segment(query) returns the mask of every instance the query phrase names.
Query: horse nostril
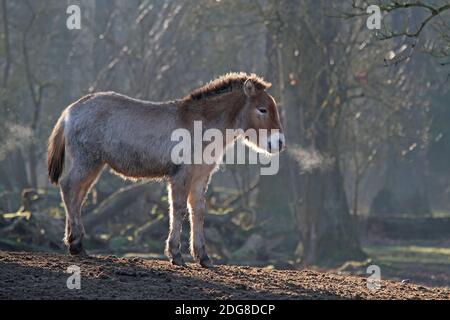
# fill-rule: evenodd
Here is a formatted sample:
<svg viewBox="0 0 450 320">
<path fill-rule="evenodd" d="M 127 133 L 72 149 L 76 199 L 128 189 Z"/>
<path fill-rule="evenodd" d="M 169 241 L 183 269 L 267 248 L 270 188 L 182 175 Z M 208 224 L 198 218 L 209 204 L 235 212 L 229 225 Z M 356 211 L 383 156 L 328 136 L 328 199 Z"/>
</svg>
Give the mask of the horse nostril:
<svg viewBox="0 0 450 320">
<path fill-rule="evenodd" d="M 268 143 L 268 150 L 270 153 L 272 149 L 271 142 L 270 140 Z"/>
</svg>

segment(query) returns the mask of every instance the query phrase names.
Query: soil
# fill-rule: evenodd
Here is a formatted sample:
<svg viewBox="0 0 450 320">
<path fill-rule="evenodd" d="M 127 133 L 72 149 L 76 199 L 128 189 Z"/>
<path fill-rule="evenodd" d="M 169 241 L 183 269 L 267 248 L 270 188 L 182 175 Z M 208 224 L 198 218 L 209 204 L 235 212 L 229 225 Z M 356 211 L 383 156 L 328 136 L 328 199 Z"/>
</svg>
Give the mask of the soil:
<svg viewBox="0 0 450 320">
<path fill-rule="evenodd" d="M 366 277 L 333 274 L 309 270 L 274 270 L 270 269 L 227 265 L 221 265 L 211 269 L 204 269 L 195 264 L 188 264 L 188 267 L 176 267 L 165 261 L 136 258 L 122 258 L 108 256 L 73 257 L 56 253 L 12 252 L 0 251 L 0 299 L 450 299 L 450 290 L 446 288 L 433 288 L 414 284 L 383 280 L 380 289 L 368 289 Z M 67 279 L 71 274 L 65 272 L 70 265 L 80 266 L 81 278 L 81 290 L 67 288 Z"/>
</svg>

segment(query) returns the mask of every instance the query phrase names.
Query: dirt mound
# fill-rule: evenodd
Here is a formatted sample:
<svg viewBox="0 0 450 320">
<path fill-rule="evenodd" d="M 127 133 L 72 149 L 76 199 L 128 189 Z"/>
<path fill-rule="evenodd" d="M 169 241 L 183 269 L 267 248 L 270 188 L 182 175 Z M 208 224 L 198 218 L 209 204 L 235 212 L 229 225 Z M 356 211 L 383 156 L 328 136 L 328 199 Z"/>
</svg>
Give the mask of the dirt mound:
<svg viewBox="0 0 450 320">
<path fill-rule="evenodd" d="M 0 299 L 450 299 L 449 289 L 427 287 L 391 281 L 382 281 L 382 288 L 375 290 L 368 290 L 365 277 L 339 275 L 308 270 L 280 270 L 222 265 L 212 269 L 204 269 L 189 263 L 187 268 L 175 267 L 164 261 L 135 258 L 119 258 L 112 256 L 96 256 L 80 258 L 51 253 L 9 252 L 0 251 Z M 71 274 L 65 273 L 70 265 L 79 266 L 81 275 L 81 289 L 67 289 L 67 279 Z"/>
</svg>

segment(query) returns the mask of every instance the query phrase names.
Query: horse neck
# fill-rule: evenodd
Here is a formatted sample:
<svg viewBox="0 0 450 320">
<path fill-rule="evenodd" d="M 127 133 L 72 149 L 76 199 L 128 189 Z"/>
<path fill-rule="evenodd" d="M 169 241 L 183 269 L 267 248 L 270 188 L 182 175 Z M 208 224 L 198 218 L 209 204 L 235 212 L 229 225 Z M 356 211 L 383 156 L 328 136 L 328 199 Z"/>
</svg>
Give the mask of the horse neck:
<svg viewBox="0 0 450 320">
<path fill-rule="evenodd" d="M 240 92 L 229 92 L 231 93 L 223 94 L 209 98 L 205 98 L 197 101 L 191 102 L 189 107 L 187 108 L 191 113 L 192 117 L 197 120 L 202 119 L 204 128 L 214 128 L 218 129 L 224 133 L 226 129 L 237 129 L 243 126 L 243 116 L 242 111 L 244 108 L 246 101 L 245 95 Z"/>
</svg>

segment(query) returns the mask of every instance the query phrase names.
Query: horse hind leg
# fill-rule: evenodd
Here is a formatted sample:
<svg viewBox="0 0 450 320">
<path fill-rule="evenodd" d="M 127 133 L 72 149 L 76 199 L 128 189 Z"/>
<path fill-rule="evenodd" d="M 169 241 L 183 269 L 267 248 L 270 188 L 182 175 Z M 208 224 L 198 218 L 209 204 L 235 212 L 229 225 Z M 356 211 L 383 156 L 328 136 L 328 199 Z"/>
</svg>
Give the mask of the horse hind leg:
<svg viewBox="0 0 450 320">
<path fill-rule="evenodd" d="M 82 240 L 84 236 L 84 229 L 81 218 L 81 208 L 88 192 L 98 176 L 104 165 L 81 166 L 74 163 L 66 176 L 60 181 L 61 192 L 66 211 L 66 224 L 64 242 L 68 247 L 71 255 L 85 254 L 83 247 Z"/>
</svg>

